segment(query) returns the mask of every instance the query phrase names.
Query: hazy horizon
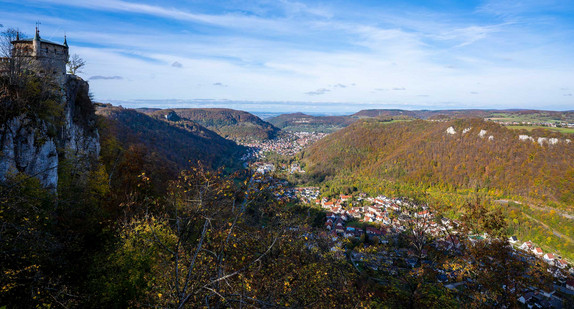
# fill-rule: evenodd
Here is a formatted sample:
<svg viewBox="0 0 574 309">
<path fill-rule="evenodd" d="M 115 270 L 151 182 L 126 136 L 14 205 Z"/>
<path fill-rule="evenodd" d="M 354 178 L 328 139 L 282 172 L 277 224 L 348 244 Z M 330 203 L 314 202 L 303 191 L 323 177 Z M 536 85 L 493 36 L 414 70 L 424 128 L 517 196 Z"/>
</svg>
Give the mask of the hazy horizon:
<svg viewBox="0 0 574 309">
<path fill-rule="evenodd" d="M 399 107 L 387 105 L 365 104 L 332 103 L 326 102 L 313 103 L 305 102 L 263 102 L 241 101 L 221 101 L 204 99 L 202 100 L 184 100 L 170 99 L 168 100 L 114 100 L 100 103 L 110 103 L 116 106 L 121 106 L 125 108 L 158 108 L 162 109 L 179 108 L 226 108 L 244 111 L 257 115 L 277 115 L 302 112 L 301 113 L 317 116 L 329 116 L 350 115 L 358 112 L 362 110 L 373 109 L 397 109 L 409 111 L 424 110 L 470 110 L 474 109 L 489 110 L 531 110 L 529 109 L 513 108 L 509 109 L 503 108 L 437 108 Z M 574 110 L 558 110 L 545 109 L 543 111 L 574 112 Z"/>
</svg>

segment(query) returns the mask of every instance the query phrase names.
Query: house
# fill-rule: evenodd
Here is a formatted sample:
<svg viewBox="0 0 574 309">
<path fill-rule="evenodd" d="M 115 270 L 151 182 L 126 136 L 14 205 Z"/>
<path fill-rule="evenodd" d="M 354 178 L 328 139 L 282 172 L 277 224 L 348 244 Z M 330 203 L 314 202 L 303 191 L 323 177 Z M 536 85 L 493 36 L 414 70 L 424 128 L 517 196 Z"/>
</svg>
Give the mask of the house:
<svg viewBox="0 0 574 309">
<path fill-rule="evenodd" d="M 532 242 L 528 241 L 529 242 L 524 242 L 519 248 L 519 249 L 527 251 L 529 251 L 533 249 L 533 245 Z"/>
<path fill-rule="evenodd" d="M 329 218 L 325 224 L 326 229 L 328 230 L 332 230 L 333 224 L 333 223 Z"/>
<path fill-rule="evenodd" d="M 424 211 L 418 212 L 416 215 L 416 217 L 422 218 L 426 218 L 430 216 L 430 215 L 429 211 L 425 210 Z"/>
<path fill-rule="evenodd" d="M 526 293 L 518 298 L 518 301 L 523 304 L 525 304 L 533 298 L 534 293 L 530 291 Z"/>
<path fill-rule="evenodd" d="M 555 261 L 555 256 L 551 253 L 546 253 L 543 257 L 546 262 L 549 263 L 553 263 L 554 259 Z"/>
<path fill-rule="evenodd" d="M 535 255 L 540 256 L 542 256 L 544 253 L 541 248 L 537 247 L 532 250 L 532 251 Z"/>
<path fill-rule="evenodd" d="M 335 229 L 336 233 L 340 233 L 341 234 L 345 232 L 344 227 L 343 221 L 339 218 L 335 223 Z"/>
<path fill-rule="evenodd" d="M 572 278 L 571 278 L 566 281 L 566 288 L 574 291 L 574 279 Z"/>
<path fill-rule="evenodd" d="M 518 240 L 516 236 L 512 236 L 509 238 L 509 242 L 512 244 L 516 243 Z"/>
<path fill-rule="evenodd" d="M 366 230 L 367 235 L 370 236 L 382 236 L 383 234 L 383 232 L 382 231 L 377 229 L 373 227 L 367 227 Z"/>
<path fill-rule="evenodd" d="M 330 208 L 334 206 L 334 202 L 329 202 L 325 201 L 322 203 L 322 207 L 326 208 Z"/>
<path fill-rule="evenodd" d="M 356 237 L 355 236 L 355 230 L 354 228 L 350 229 L 350 227 L 347 227 L 347 228 L 343 236 L 346 238 Z"/>
<path fill-rule="evenodd" d="M 556 266 L 561 269 L 563 269 L 567 267 L 568 263 L 563 259 L 559 259 L 561 260 L 556 260 L 555 262 L 555 266 Z"/>
<path fill-rule="evenodd" d="M 352 195 L 345 195 L 341 194 L 340 197 L 341 201 L 344 202 L 345 202 L 351 199 L 352 197 Z"/>
</svg>

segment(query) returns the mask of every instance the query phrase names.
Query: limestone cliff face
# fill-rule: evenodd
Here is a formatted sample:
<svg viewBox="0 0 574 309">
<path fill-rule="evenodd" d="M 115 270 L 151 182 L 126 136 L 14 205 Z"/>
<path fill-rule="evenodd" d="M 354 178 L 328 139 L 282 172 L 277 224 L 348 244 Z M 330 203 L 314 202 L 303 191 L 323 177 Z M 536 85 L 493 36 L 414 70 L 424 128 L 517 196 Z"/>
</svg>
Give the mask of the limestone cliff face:
<svg viewBox="0 0 574 309">
<path fill-rule="evenodd" d="M 89 84 L 76 76 L 68 75 L 63 87 L 62 102 L 64 108 L 61 121 L 55 125 L 32 119 L 27 115 L 22 115 L 12 119 L 0 126 L 0 182 L 12 173 L 20 172 L 38 178 L 43 186 L 53 191 L 57 190 L 59 168 L 62 161 L 67 160 L 81 169 L 87 170 L 96 162 L 100 151 L 99 136 L 96 126 L 96 119 L 93 104 L 89 98 Z"/>
<path fill-rule="evenodd" d="M 39 128 L 32 124 L 31 121 L 23 116 L 21 116 L 11 120 L 1 128 L 4 133 L 2 137 L 2 146 L 0 156 L 0 180 L 4 180 L 9 174 L 19 172 L 33 176 L 39 179 L 42 185 L 52 190 L 56 190 L 58 178 L 58 155 L 55 141 L 51 138 L 46 138 L 47 126 L 43 123 Z"/>
<path fill-rule="evenodd" d="M 64 124 L 60 129 L 58 138 L 56 142 L 58 147 L 65 152 L 64 154 L 75 158 L 92 159 L 97 159 L 100 151 L 99 136 L 96 125 L 96 118 L 95 109 L 92 102 L 89 97 L 89 83 L 74 75 L 67 75 L 67 79 L 65 84 L 64 111 Z"/>
</svg>

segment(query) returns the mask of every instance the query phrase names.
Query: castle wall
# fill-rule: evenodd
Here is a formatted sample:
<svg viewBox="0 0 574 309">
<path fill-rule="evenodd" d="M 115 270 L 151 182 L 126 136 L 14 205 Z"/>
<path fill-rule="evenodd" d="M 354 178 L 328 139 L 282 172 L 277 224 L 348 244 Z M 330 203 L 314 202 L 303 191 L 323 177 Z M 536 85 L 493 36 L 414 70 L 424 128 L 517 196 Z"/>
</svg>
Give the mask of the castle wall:
<svg viewBox="0 0 574 309">
<path fill-rule="evenodd" d="M 66 46 L 59 45 L 43 42 L 39 40 L 34 40 L 30 41 L 19 41 L 13 42 L 13 56 L 20 64 L 23 69 L 27 69 L 35 72 L 41 75 L 49 75 L 54 77 L 58 80 L 60 84 L 64 83 L 66 75 L 66 64 L 69 59 L 68 50 Z"/>
</svg>

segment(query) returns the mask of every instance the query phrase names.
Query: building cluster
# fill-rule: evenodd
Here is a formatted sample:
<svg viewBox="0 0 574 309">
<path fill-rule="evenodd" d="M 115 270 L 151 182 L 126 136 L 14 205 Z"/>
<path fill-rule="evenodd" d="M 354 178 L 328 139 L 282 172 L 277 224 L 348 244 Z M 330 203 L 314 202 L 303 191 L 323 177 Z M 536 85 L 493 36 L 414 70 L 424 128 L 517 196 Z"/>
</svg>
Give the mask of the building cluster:
<svg viewBox="0 0 574 309">
<path fill-rule="evenodd" d="M 263 162 L 256 162 L 252 164 L 256 172 L 262 174 L 267 174 L 271 173 L 275 171 L 275 167 L 274 164 Z"/>
<path fill-rule="evenodd" d="M 242 143 L 242 145 L 252 149 L 245 155 L 243 160 L 247 160 L 253 158 L 261 158 L 265 156 L 265 154 L 271 152 L 286 156 L 293 156 L 298 153 L 306 147 L 326 136 L 328 134 L 322 133 L 298 132 L 294 133 L 287 133 L 280 137 L 273 139 L 254 142 Z"/>
<path fill-rule="evenodd" d="M 348 204 L 352 196 L 340 195 L 338 199 L 330 200 L 324 198 L 315 200 L 327 212 L 324 226 L 330 236 L 335 238 L 360 239 L 367 238 L 372 243 L 386 244 L 396 239 L 400 233 L 411 230 L 415 233 L 425 233 L 433 238 L 431 246 L 440 251 L 455 255 L 459 254 L 463 248 L 466 238 L 471 245 L 484 241 L 490 241 L 488 235 L 462 235 L 458 230 L 459 222 L 446 218 L 436 219 L 428 208 L 412 205 L 399 199 L 393 199 L 383 196 L 363 198 L 368 206 L 354 207 Z M 531 287 L 519 292 L 519 302 L 529 308 L 561 308 L 565 298 L 574 297 L 574 270 L 565 260 L 552 253 L 545 253 L 531 242 L 525 242 L 518 246 L 518 237 L 512 236 L 508 241 L 513 245 L 513 257 L 532 264 L 539 260 L 546 262 L 548 271 L 554 278 L 553 286 L 545 290 Z M 354 250 L 350 252 L 350 259 L 356 265 L 361 265 L 374 271 L 385 271 L 391 274 L 398 274 L 401 270 L 417 267 L 422 264 L 431 262 L 425 259 L 426 251 L 418 252 L 405 248 L 396 248 L 368 253 Z M 460 280 L 460 270 L 452 269 L 443 269 L 437 266 L 433 266 L 437 272 L 437 281 L 443 283 L 448 288 L 454 289 L 467 283 Z M 367 223 L 365 229 L 355 222 Z M 308 192 L 319 193 L 306 189 L 302 192 Z"/>
<path fill-rule="evenodd" d="M 294 189 L 300 201 L 306 204 L 314 203 L 316 200 L 320 198 L 320 191 L 318 187 L 299 187 Z"/>
<path fill-rule="evenodd" d="M 349 220 L 353 220 L 365 223 L 369 223 L 381 226 L 381 236 L 387 234 L 387 232 L 396 233 L 402 232 L 409 228 L 415 227 L 420 230 L 433 236 L 439 237 L 449 230 L 453 229 L 458 223 L 450 219 L 444 218 L 437 222 L 434 219 L 433 213 L 429 210 L 427 206 L 412 205 L 400 199 L 393 199 L 383 196 L 379 196 L 375 198 L 369 197 L 363 198 L 358 196 L 357 200 L 367 204 L 367 206 L 355 206 L 349 205 L 354 196 L 341 194 L 338 199 L 316 199 L 315 202 L 328 212 L 327 219 L 325 224 L 327 229 L 337 231 L 338 234 L 342 229 L 337 229 L 336 219 L 329 220 L 330 215 L 336 216 L 343 224 Z"/>
</svg>

